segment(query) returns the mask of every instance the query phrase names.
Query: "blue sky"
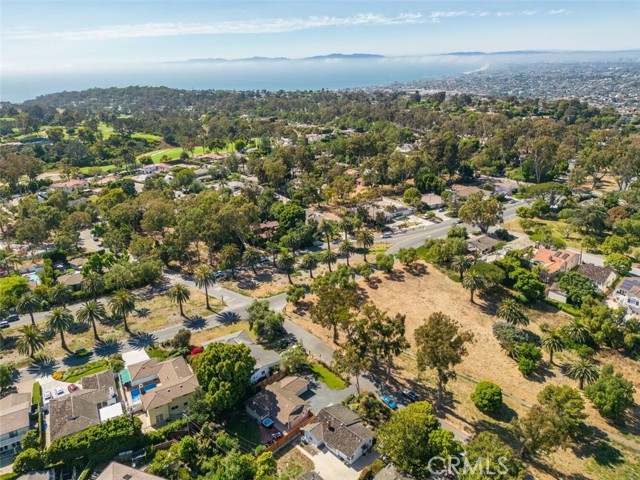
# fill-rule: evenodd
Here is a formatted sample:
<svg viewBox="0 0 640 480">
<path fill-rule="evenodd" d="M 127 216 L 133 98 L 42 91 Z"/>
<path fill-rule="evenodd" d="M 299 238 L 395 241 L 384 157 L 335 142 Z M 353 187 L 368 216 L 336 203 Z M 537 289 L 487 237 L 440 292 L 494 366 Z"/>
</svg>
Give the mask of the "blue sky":
<svg viewBox="0 0 640 480">
<path fill-rule="evenodd" d="M 337 1 L 201 1 L 91 0 L 2 0 L 0 27 L 0 68 L 7 72 L 96 70 L 159 62 L 213 57 L 234 58 L 257 56 L 276 56 L 299 57 L 337 52 L 346 53 L 362 52 L 398 56 L 463 51 L 492 51 L 526 49 L 594 49 L 601 50 L 640 48 L 640 3 L 636 1 L 621 2 L 611 1 L 449 1 L 445 2 L 377 0 Z"/>
</svg>

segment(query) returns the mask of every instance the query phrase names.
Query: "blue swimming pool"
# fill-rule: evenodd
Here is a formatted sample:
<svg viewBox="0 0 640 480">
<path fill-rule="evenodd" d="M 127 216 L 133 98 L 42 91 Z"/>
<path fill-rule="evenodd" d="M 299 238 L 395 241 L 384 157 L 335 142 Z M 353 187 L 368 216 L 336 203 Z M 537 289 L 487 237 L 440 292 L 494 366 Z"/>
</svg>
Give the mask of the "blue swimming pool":
<svg viewBox="0 0 640 480">
<path fill-rule="evenodd" d="M 140 392 L 138 388 L 137 388 L 130 391 L 133 403 L 136 403 L 140 402 Z M 146 392 L 153 389 L 157 386 L 155 383 L 152 383 L 147 385 L 143 386 L 143 391 Z"/>
</svg>

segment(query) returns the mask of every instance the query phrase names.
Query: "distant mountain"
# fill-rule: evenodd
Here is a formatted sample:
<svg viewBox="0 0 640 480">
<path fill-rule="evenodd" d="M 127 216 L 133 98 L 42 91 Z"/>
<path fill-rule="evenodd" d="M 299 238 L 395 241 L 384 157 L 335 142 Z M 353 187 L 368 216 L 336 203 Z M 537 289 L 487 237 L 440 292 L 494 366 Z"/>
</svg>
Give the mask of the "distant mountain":
<svg viewBox="0 0 640 480">
<path fill-rule="evenodd" d="M 235 59 L 215 58 L 208 58 L 190 59 L 185 61 L 171 62 L 172 63 L 214 63 L 231 62 L 235 63 L 250 62 L 292 61 L 318 61 L 330 59 L 359 60 L 367 60 L 385 57 L 383 55 L 360 53 L 349 54 L 335 53 L 326 55 L 320 55 L 300 58 L 278 57 L 268 57 L 256 56 L 252 57 Z"/>
</svg>

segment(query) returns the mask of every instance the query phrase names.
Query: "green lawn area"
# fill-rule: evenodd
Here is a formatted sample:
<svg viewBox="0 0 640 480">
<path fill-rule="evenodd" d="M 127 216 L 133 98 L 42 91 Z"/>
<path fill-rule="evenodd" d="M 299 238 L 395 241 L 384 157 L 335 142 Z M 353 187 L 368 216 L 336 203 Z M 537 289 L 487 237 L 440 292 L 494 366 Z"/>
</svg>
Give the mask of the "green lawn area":
<svg viewBox="0 0 640 480">
<path fill-rule="evenodd" d="M 224 425 L 224 429 L 232 436 L 240 439 L 241 444 L 247 447 L 251 446 L 254 448 L 261 444 L 261 431 L 260 427 L 256 421 L 246 415 L 245 411 L 235 411 L 229 415 Z"/>
<path fill-rule="evenodd" d="M 119 170 L 117 169 L 119 168 L 114 165 L 105 165 L 103 166 L 96 166 L 84 167 L 80 168 L 80 172 L 84 174 L 88 174 L 92 171 L 90 170 L 97 168 L 101 171 L 105 173 L 113 172 Z"/>
<path fill-rule="evenodd" d="M 569 247 L 577 248 L 581 248 L 581 239 L 585 236 L 576 231 L 571 232 L 568 238 L 565 238 L 566 233 L 561 230 L 569 226 L 566 222 L 555 220 L 550 220 L 535 218 L 534 221 L 539 224 L 544 224 L 550 227 L 553 233 L 553 235 L 564 240 Z M 515 232 L 524 233 L 524 231 L 520 225 L 519 220 L 521 219 L 513 219 L 503 224 L 504 228 Z"/>
<path fill-rule="evenodd" d="M 65 382 L 73 383 L 77 381 L 86 376 L 95 374 L 109 369 L 109 365 L 101 365 L 84 371 L 75 375 L 70 376 L 64 379 Z"/>
<path fill-rule="evenodd" d="M 295 479 L 299 478 L 302 474 L 313 471 L 315 467 L 313 462 L 295 447 L 295 442 L 288 445 L 277 452 L 276 455 L 278 466 L 278 471 L 284 478 Z"/>
<path fill-rule="evenodd" d="M 132 134 L 132 138 L 136 138 L 143 139 L 150 141 L 159 141 L 163 138 L 157 135 L 137 132 Z M 98 130 L 102 133 L 104 138 L 106 139 L 113 135 L 114 135 L 114 129 L 102 122 L 98 126 Z"/>
<path fill-rule="evenodd" d="M 336 375 L 323 365 L 317 362 L 313 362 L 310 366 L 311 371 L 315 378 L 320 381 L 326 384 L 330 389 L 337 390 L 341 390 L 347 387 L 347 384 L 341 378 Z"/>
<path fill-rule="evenodd" d="M 587 472 L 593 475 L 593 478 L 604 480 L 633 479 L 640 478 L 640 453 L 632 451 L 614 442 L 609 446 L 596 448 L 592 458 L 587 466 Z"/>
</svg>

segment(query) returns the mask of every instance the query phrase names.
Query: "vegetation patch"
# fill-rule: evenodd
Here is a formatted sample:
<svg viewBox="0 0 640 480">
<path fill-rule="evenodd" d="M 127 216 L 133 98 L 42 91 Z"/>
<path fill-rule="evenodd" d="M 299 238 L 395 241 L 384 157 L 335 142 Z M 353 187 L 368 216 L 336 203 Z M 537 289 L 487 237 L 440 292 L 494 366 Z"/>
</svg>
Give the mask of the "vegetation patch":
<svg viewBox="0 0 640 480">
<path fill-rule="evenodd" d="M 329 388 L 333 390 L 341 390 L 347 387 L 347 385 L 344 380 L 332 372 L 325 366 L 318 362 L 312 362 L 310 365 L 310 369 L 314 377 L 318 380 L 324 383 Z"/>
</svg>

